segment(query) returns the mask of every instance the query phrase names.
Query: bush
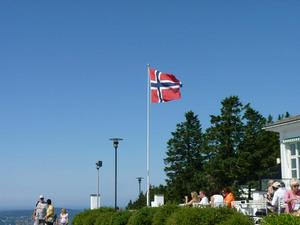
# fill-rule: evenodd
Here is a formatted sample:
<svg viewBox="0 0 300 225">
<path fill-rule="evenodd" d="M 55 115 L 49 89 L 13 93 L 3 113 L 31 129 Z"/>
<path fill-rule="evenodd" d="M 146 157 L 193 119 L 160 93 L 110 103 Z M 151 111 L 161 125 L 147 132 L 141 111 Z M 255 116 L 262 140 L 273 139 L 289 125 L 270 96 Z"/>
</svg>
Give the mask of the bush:
<svg viewBox="0 0 300 225">
<path fill-rule="evenodd" d="M 218 224 L 221 225 L 253 225 L 254 221 L 249 217 L 239 213 L 235 213 L 224 221 Z"/>
<path fill-rule="evenodd" d="M 146 207 L 134 212 L 132 216 L 130 217 L 127 225 L 152 225 L 152 220 L 154 215 L 158 208 L 148 208 Z"/>
<path fill-rule="evenodd" d="M 124 211 L 117 212 L 109 208 L 104 208 L 93 210 L 87 210 L 76 215 L 73 221 L 73 225 L 252 225 L 253 223 L 249 217 L 236 212 L 234 210 L 226 208 L 181 208 L 175 205 L 167 205 L 157 208 L 148 208 L 146 207 L 134 212 Z M 278 216 L 274 217 L 270 216 L 266 218 L 264 225 L 289 225 L 300 224 L 299 219 L 286 215 L 282 215 L 280 221 Z M 292 223 L 289 221 L 297 221 Z"/>
<path fill-rule="evenodd" d="M 171 215 L 167 220 L 166 225 L 183 225 L 181 224 L 188 225 L 207 225 L 218 224 L 222 222 L 223 222 L 224 224 L 227 219 L 235 216 L 238 215 L 242 218 L 248 216 L 241 215 L 237 213 L 231 209 L 225 208 L 181 208 Z M 231 220 L 234 221 L 233 217 Z M 238 224 L 241 225 L 243 224 Z"/>
<path fill-rule="evenodd" d="M 153 217 L 152 224 L 153 225 L 165 225 L 167 218 L 177 210 L 180 208 L 176 205 L 165 205 L 163 206 L 158 208 L 156 212 Z"/>
<path fill-rule="evenodd" d="M 90 211 L 85 210 L 87 211 L 80 212 L 82 213 L 77 214 L 74 216 L 72 224 L 75 225 L 83 225 L 83 221 L 85 217 L 86 217 L 89 212 Z"/>
<path fill-rule="evenodd" d="M 279 215 L 271 215 L 264 218 L 263 219 L 261 223 L 263 225 L 299 225 L 300 223 L 300 218 L 298 217 L 293 216 L 288 214 L 283 214 Z"/>
<path fill-rule="evenodd" d="M 130 211 L 121 211 L 123 212 L 119 212 L 115 213 L 112 219 L 112 225 L 127 225 L 128 221 L 132 214 Z"/>
<path fill-rule="evenodd" d="M 76 215 L 73 220 L 72 224 L 75 225 L 95 225 L 97 218 L 97 217 L 102 215 L 103 213 L 108 212 L 114 212 L 114 210 L 110 208 L 101 208 L 99 209 L 89 210 L 85 210 L 85 211 Z"/>
<path fill-rule="evenodd" d="M 97 218 L 95 224 L 96 225 L 111 225 L 112 223 L 112 219 L 114 214 L 116 214 L 116 212 L 103 212 L 101 213 L 97 216 Z"/>
</svg>

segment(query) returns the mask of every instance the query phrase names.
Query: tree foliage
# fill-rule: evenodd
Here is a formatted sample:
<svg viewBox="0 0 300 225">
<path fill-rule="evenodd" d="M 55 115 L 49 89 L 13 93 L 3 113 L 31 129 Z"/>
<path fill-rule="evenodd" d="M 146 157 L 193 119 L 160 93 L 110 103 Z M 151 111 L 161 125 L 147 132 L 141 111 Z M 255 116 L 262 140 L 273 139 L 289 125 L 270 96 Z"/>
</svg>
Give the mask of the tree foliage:
<svg viewBox="0 0 300 225">
<path fill-rule="evenodd" d="M 255 110 L 248 104 L 244 108 L 245 111 L 243 117 L 244 123 L 244 127 L 243 138 L 241 142 L 239 147 L 237 156 L 239 171 L 239 184 L 248 184 L 252 183 L 252 186 L 256 181 L 256 186 L 260 179 L 268 177 L 273 177 L 278 172 L 277 169 L 276 158 L 280 157 L 279 156 L 279 139 L 278 134 L 264 130 L 263 128 L 267 121 L 259 112 Z"/>
<path fill-rule="evenodd" d="M 238 169 L 237 164 L 236 154 L 242 138 L 243 130 L 243 125 L 241 120 L 242 114 L 243 106 L 238 97 L 232 96 L 233 97 L 226 98 L 221 102 L 222 106 L 220 115 L 211 115 L 211 127 L 207 129 L 206 134 L 207 141 L 209 149 L 212 155 L 206 166 L 206 170 L 210 177 L 210 185 L 215 188 L 220 190 L 223 187 L 232 185 L 238 178 L 237 173 Z"/>
<path fill-rule="evenodd" d="M 166 176 L 166 186 L 152 187 L 151 196 L 155 193 L 164 194 L 166 202 L 173 203 L 183 202 L 183 197 L 193 191 L 205 190 L 209 196 L 214 192 L 219 191 L 226 186 L 237 187 L 241 185 L 246 185 L 250 188 L 254 186 L 258 187 L 259 181 L 263 178 L 279 178 L 280 174 L 280 169 L 276 162 L 280 152 L 279 139 L 277 133 L 267 131 L 262 128 L 267 124 L 273 122 L 273 117 L 270 115 L 266 118 L 248 104 L 243 104 L 237 96 L 231 96 L 224 99 L 221 103 L 220 113 L 217 115 L 211 115 L 210 125 L 204 133 L 197 115 L 191 111 L 186 112 L 184 121 L 176 125 L 176 130 L 171 133 L 171 137 L 167 143 L 166 159 L 164 159 Z M 146 205 L 146 195 L 142 193 L 135 202 L 129 202 L 128 209 L 140 208 Z M 289 113 L 280 115 L 283 117 L 290 117 Z"/>
<path fill-rule="evenodd" d="M 205 153 L 203 146 L 203 138 L 200 121 L 197 116 L 191 110 L 185 114 L 185 121 L 176 125 L 176 132 L 172 132 L 172 138 L 168 141 L 167 146 L 167 150 L 166 155 L 168 156 L 164 159 L 165 165 L 165 170 L 167 178 L 167 192 L 168 198 L 178 202 L 181 201 L 182 197 L 192 190 L 195 190 L 199 185 L 199 179 L 197 179 L 197 174 L 203 170 L 203 166 L 206 158 Z"/>
<path fill-rule="evenodd" d="M 276 164 L 276 158 L 279 157 L 279 145 L 278 134 L 263 129 L 267 122 L 272 122 L 272 117 L 265 118 L 248 104 L 244 105 L 237 96 L 231 96 L 224 99 L 221 103 L 220 115 L 211 115 L 211 126 L 202 134 L 200 123 L 196 115 L 192 112 L 186 113 L 186 121 L 177 125 L 176 131 L 172 133 L 172 137 L 168 143 L 167 157 L 165 160 L 166 165 L 165 169 L 167 177 L 167 192 L 170 199 L 174 199 L 180 201 L 182 197 L 192 191 L 206 190 L 210 195 L 214 192 L 219 191 L 226 186 L 238 187 L 240 185 L 250 185 L 258 187 L 259 179 L 278 176 L 278 167 Z"/>
</svg>

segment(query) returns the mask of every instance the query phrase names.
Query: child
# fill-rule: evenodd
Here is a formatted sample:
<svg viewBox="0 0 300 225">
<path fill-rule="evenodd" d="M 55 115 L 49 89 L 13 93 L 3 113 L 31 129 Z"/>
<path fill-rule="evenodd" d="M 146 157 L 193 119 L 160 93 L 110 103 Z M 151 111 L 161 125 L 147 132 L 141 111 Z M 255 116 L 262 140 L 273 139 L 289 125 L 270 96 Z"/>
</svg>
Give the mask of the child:
<svg viewBox="0 0 300 225">
<path fill-rule="evenodd" d="M 68 214 L 65 208 L 62 208 L 61 211 L 59 218 L 59 225 L 67 225 L 69 221 L 68 218 Z"/>
</svg>

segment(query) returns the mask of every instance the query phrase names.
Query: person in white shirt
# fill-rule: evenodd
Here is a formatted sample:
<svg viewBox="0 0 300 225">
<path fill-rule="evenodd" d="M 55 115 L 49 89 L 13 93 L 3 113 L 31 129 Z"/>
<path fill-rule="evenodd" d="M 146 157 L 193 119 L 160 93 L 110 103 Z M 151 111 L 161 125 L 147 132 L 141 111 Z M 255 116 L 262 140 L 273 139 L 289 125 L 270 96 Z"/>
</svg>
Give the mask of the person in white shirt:
<svg viewBox="0 0 300 225">
<path fill-rule="evenodd" d="M 199 194 L 200 199 L 201 199 L 199 204 L 204 205 L 208 205 L 209 204 L 208 199 L 206 196 L 204 191 L 200 191 Z"/>
<path fill-rule="evenodd" d="M 284 181 L 283 183 L 282 180 L 279 184 L 279 182 L 274 182 L 272 186 L 273 186 L 274 192 L 273 198 L 271 203 L 274 209 L 274 212 L 278 212 L 283 213 L 285 209 L 284 204 L 284 198 L 285 194 L 287 191 L 285 187 Z"/>
<path fill-rule="evenodd" d="M 212 197 L 211 195 L 211 199 L 210 203 L 212 207 L 220 207 L 224 206 L 224 200 L 223 196 L 216 192 L 216 195 L 215 193 Z"/>
<path fill-rule="evenodd" d="M 42 195 L 40 195 L 40 199 L 36 205 L 36 207 L 34 211 L 35 217 L 35 224 L 41 225 L 45 225 L 45 220 L 47 209 L 47 204 L 44 200 L 44 196 Z"/>
</svg>

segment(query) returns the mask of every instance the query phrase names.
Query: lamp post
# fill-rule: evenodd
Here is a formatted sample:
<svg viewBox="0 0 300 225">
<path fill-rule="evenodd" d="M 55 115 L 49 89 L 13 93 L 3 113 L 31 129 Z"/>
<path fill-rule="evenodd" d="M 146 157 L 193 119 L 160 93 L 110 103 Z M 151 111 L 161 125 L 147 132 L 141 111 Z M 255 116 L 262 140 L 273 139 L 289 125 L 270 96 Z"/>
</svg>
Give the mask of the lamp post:
<svg viewBox="0 0 300 225">
<path fill-rule="evenodd" d="M 102 161 L 98 161 L 96 162 L 97 176 L 98 174 L 97 179 L 97 208 L 99 208 L 99 170 L 102 166 Z"/>
<path fill-rule="evenodd" d="M 139 186 L 139 196 L 141 193 L 141 183 L 142 179 L 145 179 L 142 177 L 137 177 L 136 179 L 138 180 Z"/>
<path fill-rule="evenodd" d="M 117 210 L 117 151 L 119 143 L 119 142 L 123 140 L 122 138 L 111 138 L 109 139 L 113 142 L 113 146 L 115 150 L 115 210 Z"/>
</svg>

